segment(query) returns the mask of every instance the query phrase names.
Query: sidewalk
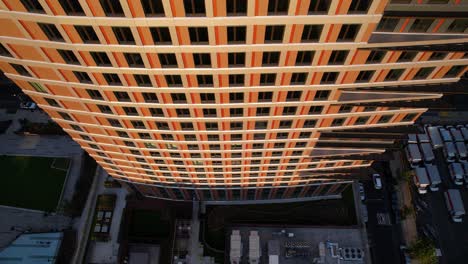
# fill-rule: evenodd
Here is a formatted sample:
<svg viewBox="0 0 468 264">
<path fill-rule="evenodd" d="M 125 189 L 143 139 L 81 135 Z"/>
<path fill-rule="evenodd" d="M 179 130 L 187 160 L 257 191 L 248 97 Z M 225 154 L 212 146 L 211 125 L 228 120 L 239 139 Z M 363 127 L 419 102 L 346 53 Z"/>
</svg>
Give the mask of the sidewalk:
<svg viewBox="0 0 468 264">
<path fill-rule="evenodd" d="M 407 246 L 417 239 L 418 235 L 417 234 L 416 222 L 414 214 L 411 214 L 405 217 L 407 218 L 401 220 L 402 236 L 404 244 Z M 404 206 L 411 208 L 413 207 L 411 193 L 409 184 L 404 180 L 399 181 L 396 191 L 399 203 L 400 209 Z M 399 173 L 402 174 L 407 170 L 404 166 L 402 159 L 405 157 L 402 157 L 401 152 L 394 152 L 394 159 L 390 161 L 390 167 L 392 174 L 394 178 L 400 176 Z"/>
</svg>

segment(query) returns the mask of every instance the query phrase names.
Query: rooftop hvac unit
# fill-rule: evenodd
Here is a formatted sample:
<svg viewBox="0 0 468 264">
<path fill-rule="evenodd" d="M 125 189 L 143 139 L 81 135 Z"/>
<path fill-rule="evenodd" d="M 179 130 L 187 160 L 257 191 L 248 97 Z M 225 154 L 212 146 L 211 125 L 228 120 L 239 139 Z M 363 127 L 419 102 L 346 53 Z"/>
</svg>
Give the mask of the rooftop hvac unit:
<svg viewBox="0 0 468 264">
<path fill-rule="evenodd" d="M 363 258 L 364 254 L 362 250 L 363 249 L 350 247 L 351 248 L 342 248 L 341 250 L 342 256 L 344 260 L 351 260 L 355 261 L 356 260 L 363 260 Z"/>
<path fill-rule="evenodd" d="M 260 239 L 257 231 L 250 231 L 249 242 L 249 263 L 251 264 L 255 264 L 259 263 L 260 255 Z"/>
<path fill-rule="evenodd" d="M 242 249 L 241 238 L 239 230 L 233 230 L 231 235 L 230 252 L 230 260 L 232 264 L 236 264 L 240 263 L 240 261 L 242 254 Z"/>
</svg>

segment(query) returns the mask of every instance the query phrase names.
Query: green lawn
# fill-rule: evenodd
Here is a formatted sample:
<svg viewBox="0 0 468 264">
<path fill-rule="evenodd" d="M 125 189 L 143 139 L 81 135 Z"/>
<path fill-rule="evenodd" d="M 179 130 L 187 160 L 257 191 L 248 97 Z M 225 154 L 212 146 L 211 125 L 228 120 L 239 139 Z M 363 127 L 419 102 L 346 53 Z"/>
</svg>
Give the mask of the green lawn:
<svg viewBox="0 0 468 264">
<path fill-rule="evenodd" d="M 138 210 L 134 210 L 131 220 L 130 233 L 131 236 L 144 237 L 166 237 L 172 232 L 168 217 L 163 215 L 160 211 Z"/>
<path fill-rule="evenodd" d="M 56 209 L 67 173 L 65 170 L 50 168 L 56 158 L 35 157 L 11 156 L 0 156 L 0 168 L 2 169 L 0 191 L 0 204 L 3 205 L 33 209 L 51 212 Z M 57 158 L 57 163 L 62 164 L 68 164 L 65 158 Z"/>
</svg>

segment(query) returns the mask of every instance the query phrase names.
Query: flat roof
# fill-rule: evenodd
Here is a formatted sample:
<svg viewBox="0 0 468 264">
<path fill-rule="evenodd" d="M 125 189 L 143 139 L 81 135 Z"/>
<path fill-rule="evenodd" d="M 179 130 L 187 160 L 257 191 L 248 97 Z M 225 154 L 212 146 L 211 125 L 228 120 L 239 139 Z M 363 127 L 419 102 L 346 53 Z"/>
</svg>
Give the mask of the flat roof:
<svg viewBox="0 0 468 264">
<path fill-rule="evenodd" d="M 3 264 L 39 264 L 44 263 L 51 264 L 55 263 L 58 252 L 62 241 L 63 233 L 59 232 L 53 233 L 37 233 L 23 234 L 18 237 L 7 247 L 0 251 L 0 262 Z"/>
<path fill-rule="evenodd" d="M 227 231 L 229 235 L 234 230 L 240 230 L 243 247 L 242 260 L 247 260 L 248 256 L 248 242 L 250 231 L 257 231 L 260 238 L 260 245 L 262 254 L 260 259 L 260 263 L 268 263 L 269 259 L 269 253 L 273 255 L 277 255 L 280 264 L 310 264 L 313 259 L 320 259 L 320 253 L 319 244 L 323 243 L 322 247 L 325 247 L 325 256 L 322 256 L 324 263 L 342 263 L 344 260 L 332 256 L 332 252 L 339 254 L 340 251 L 343 255 L 350 250 L 358 250 L 363 257 L 363 259 L 346 260 L 346 264 L 360 264 L 365 263 L 364 252 L 364 244 L 361 238 L 360 230 L 356 227 L 321 227 L 317 226 L 305 227 L 275 227 L 262 225 L 246 226 L 232 226 Z M 292 251 L 295 251 L 296 256 L 291 256 Z M 296 247 L 296 249 L 288 251 L 288 248 L 293 248 Z M 229 256 L 229 247 L 227 247 L 227 253 Z M 301 254 L 305 255 L 299 256 Z"/>
</svg>

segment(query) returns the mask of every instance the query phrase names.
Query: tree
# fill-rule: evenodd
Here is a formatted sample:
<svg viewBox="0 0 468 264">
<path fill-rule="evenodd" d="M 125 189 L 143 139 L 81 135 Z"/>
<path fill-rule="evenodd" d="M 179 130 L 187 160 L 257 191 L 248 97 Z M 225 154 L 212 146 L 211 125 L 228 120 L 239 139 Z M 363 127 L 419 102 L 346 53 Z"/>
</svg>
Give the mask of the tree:
<svg viewBox="0 0 468 264">
<path fill-rule="evenodd" d="M 421 264 L 437 264 L 438 262 L 437 257 L 435 254 L 435 247 L 432 241 L 426 238 L 422 239 L 419 239 L 412 243 L 408 249 L 408 251 L 411 257 L 418 260 Z"/>
<path fill-rule="evenodd" d="M 400 210 L 400 214 L 402 219 L 406 219 L 409 215 L 410 216 L 414 214 L 414 209 L 415 208 L 411 207 L 404 205 Z"/>
</svg>

